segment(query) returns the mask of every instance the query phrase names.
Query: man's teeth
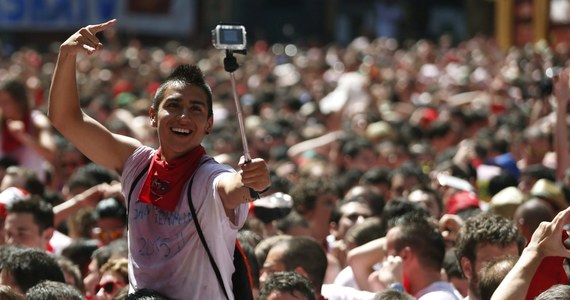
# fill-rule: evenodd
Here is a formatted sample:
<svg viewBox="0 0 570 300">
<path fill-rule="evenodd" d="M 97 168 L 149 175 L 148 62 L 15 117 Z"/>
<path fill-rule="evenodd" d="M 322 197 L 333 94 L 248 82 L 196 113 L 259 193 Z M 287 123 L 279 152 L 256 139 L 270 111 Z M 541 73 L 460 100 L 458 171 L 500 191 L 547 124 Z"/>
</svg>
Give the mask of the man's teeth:
<svg viewBox="0 0 570 300">
<path fill-rule="evenodd" d="M 177 128 L 174 128 L 171 130 L 177 133 L 188 134 L 190 133 L 190 130 L 186 129 Z"/>
</svg>

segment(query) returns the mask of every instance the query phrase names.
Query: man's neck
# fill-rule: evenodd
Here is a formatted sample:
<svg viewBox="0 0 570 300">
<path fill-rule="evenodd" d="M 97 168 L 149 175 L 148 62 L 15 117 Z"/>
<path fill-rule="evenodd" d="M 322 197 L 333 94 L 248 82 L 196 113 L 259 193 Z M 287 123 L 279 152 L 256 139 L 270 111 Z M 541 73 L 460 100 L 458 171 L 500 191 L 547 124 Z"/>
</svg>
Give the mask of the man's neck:
<svg viewBox="0 0 570 300">
<path fill-rule="evenodd" d="M 410 295 L 416 295 L 420 291 L 434 283 L 442 280 L 440 272 L 432 271 L 425 271 L 421 272 L 417 272 L 413 275 L 408 278 L 409 289 Z"/>
</svg>

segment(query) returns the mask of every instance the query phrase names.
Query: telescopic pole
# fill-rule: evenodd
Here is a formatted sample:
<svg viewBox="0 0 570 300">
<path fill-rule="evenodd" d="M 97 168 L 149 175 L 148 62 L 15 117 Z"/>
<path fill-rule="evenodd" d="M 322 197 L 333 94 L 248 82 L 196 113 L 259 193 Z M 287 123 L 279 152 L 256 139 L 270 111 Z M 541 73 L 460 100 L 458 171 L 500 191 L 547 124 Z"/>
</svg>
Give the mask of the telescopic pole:
<svg viewBox="0 0 570 300">
<path fill-rule="evenodd" d="M 246 50 L 232 50 L 226 49 L 226 56 L 224 59 L 224 69 L 230 74 L 230 78 L 233 92 L 233 96 L 236 108 L 236 112 L 239 126 L 243 149 L 244 161 L 246 163 L 250 162 L 251 158 L 249 150 L 243 117 L 242 107 L 237 95 L 236 81 L 234 72 L 239 68 L 237 61 L 233 53 L 234 52 L 244 55 L 246 54 Z M 250 188 L 249 188 L 251 197 L 259 199 L 259 193 Z"/>
</svg>

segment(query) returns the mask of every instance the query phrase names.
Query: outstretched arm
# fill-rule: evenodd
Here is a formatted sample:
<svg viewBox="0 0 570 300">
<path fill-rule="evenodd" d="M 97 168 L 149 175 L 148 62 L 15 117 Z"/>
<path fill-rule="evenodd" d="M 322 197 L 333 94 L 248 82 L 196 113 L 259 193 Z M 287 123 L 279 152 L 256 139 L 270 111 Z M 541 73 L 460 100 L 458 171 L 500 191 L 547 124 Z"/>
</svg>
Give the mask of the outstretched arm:
<svg viewBox="0 0 570 300">
<path fill-rule="evenodd" d="M 515 265 L 509 272 L 492 295 L 492 300 L 524 299 L 532 279 L 543 258 L 549 256 L 570 257 L 570 251 L 565 246 L 566 241 L 562 242 L 563 231 L 567 230 L 565 226 L 570 223 L 570 207 L 566 210 L 559 212 L 551 222 L 542 222 L 533 234 L 530 242 Z"/>
<path fill-rule="evenodd" d="M 250 194 L 249 187 L 255 191 L 262 191 L 266 188 L 271 185 L 269 170 L 264 160 L 260 158 L 255 158 L 245 164 L 243 162 L 243 157 L 240 163 L 241 171 L 236 173 L 228 173 L 221 178 L 218 184 L 217 188 L 222 200 L 224 207 L 229 218 L 233 220 L 234 218 L 233 210 L 242 203 L 248 202 L 253 200 Z"/>
<path fill-rule="evenodd" d="M 83 27 L 64 42 L 61 46 L 52 81 L 49 97 L 48 115 L 54 127 L 67 139 L 91 160 L 107 168 L 121 172 L 125 161 L 140 144 L 137 140 L 112 133 L 101 124 L 84 113 L 80 108 L 76 77 L 76 60 L 79 54 L 92 55 L 103 47 L 95 34 L 115 25 L 116 19 L 104 23 Z"/>
</svg>

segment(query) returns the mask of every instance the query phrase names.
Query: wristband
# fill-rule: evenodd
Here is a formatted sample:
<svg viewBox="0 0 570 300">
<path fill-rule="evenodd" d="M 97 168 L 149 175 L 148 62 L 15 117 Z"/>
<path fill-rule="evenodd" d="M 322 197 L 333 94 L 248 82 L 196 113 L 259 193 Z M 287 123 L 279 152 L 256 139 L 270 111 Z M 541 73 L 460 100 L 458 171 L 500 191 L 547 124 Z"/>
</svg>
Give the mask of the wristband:
<svg viewBox="0 0 570 300">
<path fill-rule="evenodd" d="M 402 283 L 397 282 L 395 283 L 390 284 L 389 289 L 391 290 L 400 291 L 398 292 L 403 292 L 405 291 L 404 287 Z"/>
<path fill-rule="evenodd" d="M 255 191 L 259 194 L 262 194 L 268 191 L 271 187 L 271 185 L 268 186 L 264 189 L 260 191 Z"/>
</svg>

